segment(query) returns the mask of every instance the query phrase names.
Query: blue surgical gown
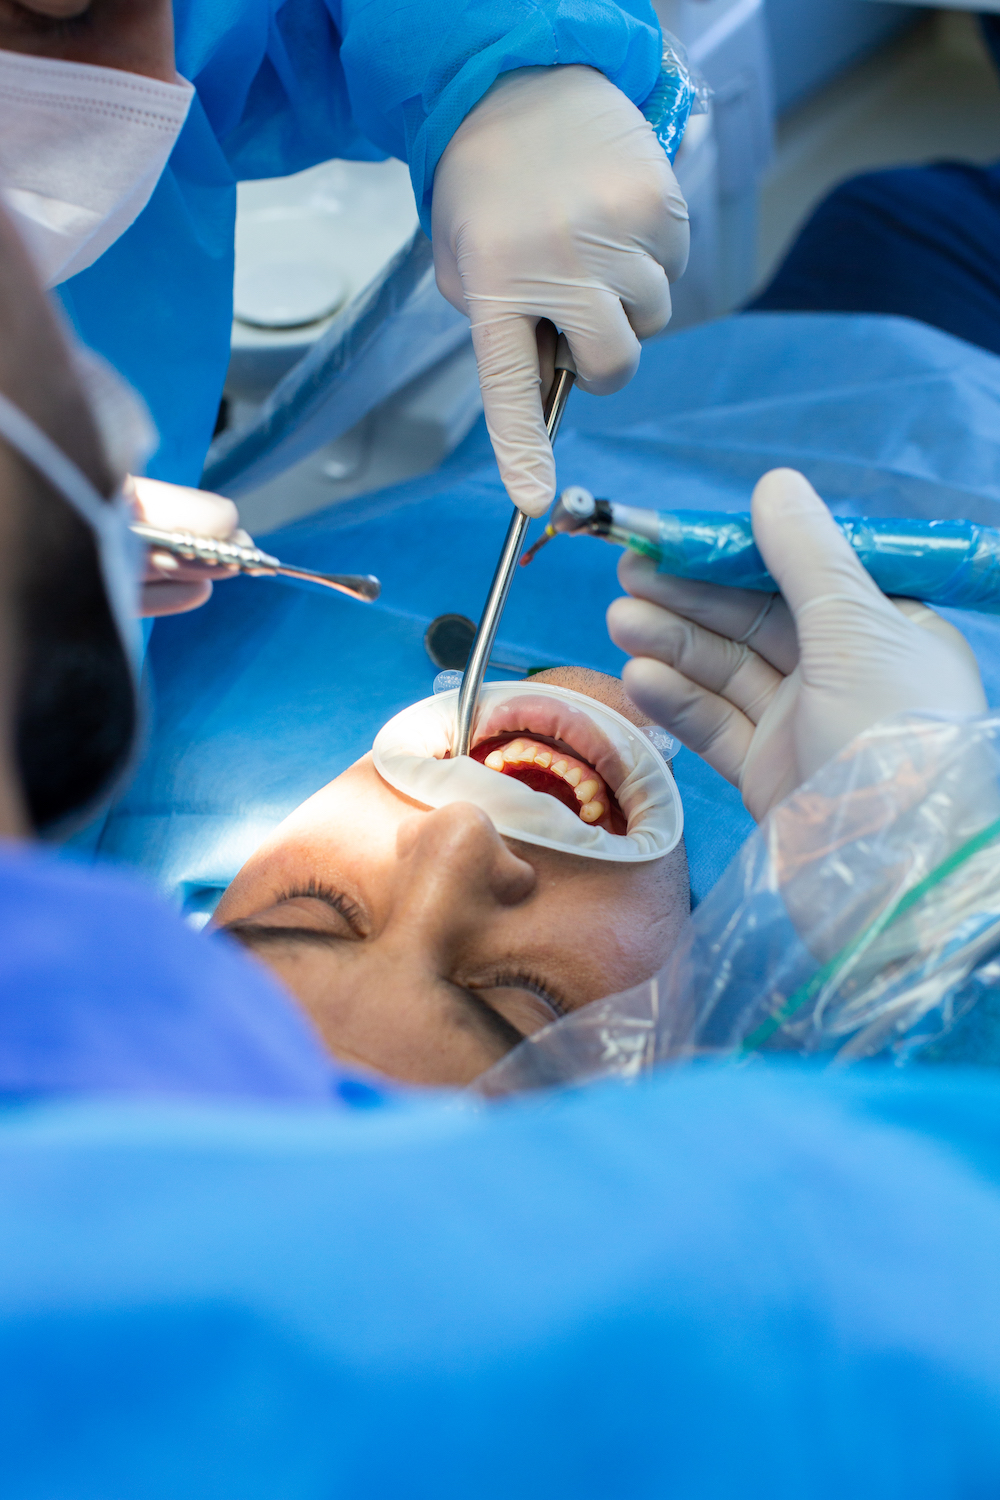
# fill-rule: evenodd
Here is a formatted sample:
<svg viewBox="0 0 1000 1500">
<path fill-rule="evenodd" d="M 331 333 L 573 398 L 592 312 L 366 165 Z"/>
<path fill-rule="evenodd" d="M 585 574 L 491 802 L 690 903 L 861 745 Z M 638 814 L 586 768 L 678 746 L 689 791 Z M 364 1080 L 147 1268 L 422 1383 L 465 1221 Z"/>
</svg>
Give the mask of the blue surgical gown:
<svg viewBox="0 0 1000 1500">
<path fill-rule="evenodd" d="M 60 288 L 64 304 L 83 341 L 106 357 L 144 397 L 160 432 L 161 444 L 147 471 L 157 478 L 196 485 L 214 426 L 229 358 L 237 180 L 283 176 L 335 157 L 381 159 L 386 153 L 408 161 L 422 222 L 427 230 L 435 164 L 460 122 L 502 72 L 524 66 L 579 63 L 597 67 L 638 104 L 649 95 L 659 75 L 661 33 L 649 0 L 434 0 L 175 0 L 177 69 L 198 91 L 187 121 L 150 203 L 126 234 L 93 266 Z"/>
<path fill-rule="evenodd" d="M 3 842 L 0 851 L 0 1103 L 79 1095 L 324 1104 L 359 1100 L 366 1086 L 347 1078 L 330 1059 L 306 1019 L 258 965 L 223 938 L 194 933 L 137 882 L 104 870 L 84 869 L 46 852 Z"/>
<path fill-rule="evenodd" d="M 903 1074 L 869 1068 L 837 1076 L 789 1066 L 753 1070 L 693 1069 L 631 1089 L 608 1085 L 474 1111 L 438 1102 L 360 1112 L 85 1104 L 0 1110 L 0 1441 L 4 1500 L 668 1500 L 986 1500 L 1000 1491 L 1000 1088 L 986 1073 Z"/>
</svg>

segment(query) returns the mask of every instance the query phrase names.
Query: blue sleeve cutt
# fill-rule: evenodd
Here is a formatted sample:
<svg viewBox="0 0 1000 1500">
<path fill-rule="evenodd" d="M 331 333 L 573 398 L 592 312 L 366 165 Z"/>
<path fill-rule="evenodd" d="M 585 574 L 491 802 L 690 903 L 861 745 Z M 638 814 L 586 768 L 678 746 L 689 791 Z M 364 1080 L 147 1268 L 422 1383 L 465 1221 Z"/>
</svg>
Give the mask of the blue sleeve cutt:
<svg viewBox="0 0 1000 1500">
<path fill-rule="evenodd" d="M 434 7 L 398 0 L 343 0 L 331 9 L 342 38 L 341 57 L 354 116 L 363 134 L 387 153 L 408 161 L 421 224 L 429 235 L 433 177 L 439 159 L 459 124 L 502 74 L 522 67 L 584 64 L 601 71 L 637 105 L 642 105 L 659 81 L 662 55 L 661 32 L 651 5 L 642 0 L 617 5 L 609 0 L 552 0 L 538 4 L 512 0 L 448 0 Z"/>
</svg>

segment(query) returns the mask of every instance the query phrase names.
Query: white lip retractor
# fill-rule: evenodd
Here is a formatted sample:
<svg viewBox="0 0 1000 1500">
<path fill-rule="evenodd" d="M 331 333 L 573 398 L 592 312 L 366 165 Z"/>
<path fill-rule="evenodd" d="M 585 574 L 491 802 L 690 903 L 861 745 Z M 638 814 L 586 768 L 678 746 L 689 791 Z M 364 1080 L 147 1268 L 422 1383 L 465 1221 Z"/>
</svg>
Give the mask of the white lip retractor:
<svg viewBox="0 0 1000 1500">
<path fill-rule="evenodd" d="M 373 747 L 374 765 L 384 781 L 415 801 L 434 808 L 467 801 L 485 811 L 500 834 L 531 844 L 589 858 L 624 863 L 661 859 L 679 844 L 683 830 L 683 808 L 676 784 L 666 761 L 639 729 L 614 710 L 585 695 L 565 688 L 530 682 L 485 684 L 481 693 L 472 744 L 506 733 L 544 736 L 562 742 L 593 767 L 614 794 L 627 821 L 627 832 L 620 836 L 588 824 L 560 800 L 466 757 L 452 758 L 457 727 L 458 690 L 420 701 L 391 719 L 378 734 Z"/>
</svg>

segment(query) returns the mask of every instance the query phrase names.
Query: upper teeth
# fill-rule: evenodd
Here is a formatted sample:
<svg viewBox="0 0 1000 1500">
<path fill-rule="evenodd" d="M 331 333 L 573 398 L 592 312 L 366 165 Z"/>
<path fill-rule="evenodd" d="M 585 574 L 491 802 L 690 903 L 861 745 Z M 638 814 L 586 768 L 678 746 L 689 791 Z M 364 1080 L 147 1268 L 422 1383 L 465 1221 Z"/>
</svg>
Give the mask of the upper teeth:
<svg viewBox="0 0 1000 1500">
<path fill-rule="evenodd" d="M 516 738 L 504 747 L 493 750 L 484 760 L 485 767 L 502 773 L 507 765 L 535 765 L 552 771 L 574 788 L 581 818 L 588 823 L 596 823 L 605 813 L 605 803 L 596 799 L 602 785 L 594 776 L 586 777 L 578 765 L 571 768 L 567 760 L 561 757 L 553 760 L 553 751 Z"/>
</svg>

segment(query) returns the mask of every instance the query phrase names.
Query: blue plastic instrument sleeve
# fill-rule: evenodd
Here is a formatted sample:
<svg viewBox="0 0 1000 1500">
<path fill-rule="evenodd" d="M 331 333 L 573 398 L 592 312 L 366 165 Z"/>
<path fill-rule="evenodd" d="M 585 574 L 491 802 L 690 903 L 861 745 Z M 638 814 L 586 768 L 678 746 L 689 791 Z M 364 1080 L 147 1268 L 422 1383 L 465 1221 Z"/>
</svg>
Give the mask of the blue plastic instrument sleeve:
<svg viewBox="0 0 1000 1500">
<path fill-rule="evenodd" d="M 933 604 L 1000 614 L 1000 530 L 961 520 L 840 519 L 836 520 L 864 567 L 886 594 L 914 597 Z M 733 587 L 769 592 L 778 591 L 753 540 L 749 513 L 677 511 L 659 513 L 658 571 Z"/>
</svg>

